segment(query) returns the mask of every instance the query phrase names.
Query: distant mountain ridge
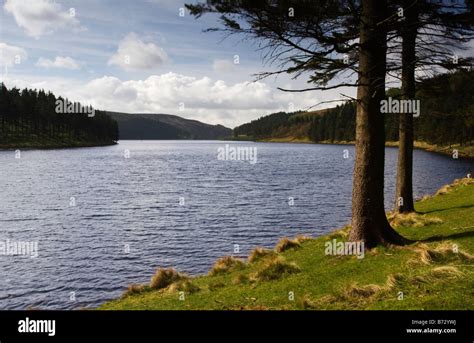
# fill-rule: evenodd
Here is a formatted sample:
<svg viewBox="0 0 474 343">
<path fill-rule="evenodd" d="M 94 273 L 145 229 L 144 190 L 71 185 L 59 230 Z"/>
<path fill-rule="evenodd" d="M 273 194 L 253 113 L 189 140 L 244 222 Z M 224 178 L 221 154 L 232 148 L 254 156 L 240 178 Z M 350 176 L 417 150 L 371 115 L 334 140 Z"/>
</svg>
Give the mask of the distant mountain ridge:
<svg viewBox="0 0 474 343">
<path fill-rule="evenodd" d="M 161 140 L 168 139 L 202 139 L 211 140 L 228 138 L 232 136 L 232 130 L 221 125 L 213 125 L 200 122 L 201 121 L 187 119 L 174 115 L 166 114 L 107 112 L 107 114 L 117 121 L 119 129 L 119 139 Z"/>
</svg>

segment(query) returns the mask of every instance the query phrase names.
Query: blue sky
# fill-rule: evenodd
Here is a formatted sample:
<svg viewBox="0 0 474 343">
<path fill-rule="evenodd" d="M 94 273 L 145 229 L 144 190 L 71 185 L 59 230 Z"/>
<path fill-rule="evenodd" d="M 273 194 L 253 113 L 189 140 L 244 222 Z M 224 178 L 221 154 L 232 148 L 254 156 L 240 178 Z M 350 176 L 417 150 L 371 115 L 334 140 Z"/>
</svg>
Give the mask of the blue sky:
<svg viewBox="0 0 474 343">
<path fill-rule="evenodd" d="M 192 73 L 197 76 L 210 73 L 214 59 L 231 59 L 235 53 L 241 54 L 241 60 L 251 61 L 255 65 L 259 56 L 250 47 L 242 44 L 236 49 L 235 44 L 237 40 L 233 38 L 220 42 L 221 36 L 215 33 L 203 33 L 202 30 L 216 23 L 207 15 L 198 21 L 187 14 L 183 17 L 178 16 L 179 8 L 183 8 L 183 1 L 157 1 L 89 0 L 81 1 L 55 1 L 66 14 L 70 8 L 74 8 L 78 24 L 60 26 L 52 32 L 38 28 L 39 25 L 31 25 L 31 31 L 18 25 L 13 14 L 5 10 L 5 5 L 1 14 L 2 26 L 2 40 L 8 44 L 20 46 L 27 49 L 29 58 L 18 72 L 33 72 L 37 75 L 52 76 L 51 70 L 42 70 L 32 69 L 39 57 L 53 58 L 58 55 L 67 55 L 84 64 L 84 69 L 74 71 L 69 74 L 79 79 L 86 79 L 90 77 L 84 71 L 101 75 L 111 75 L 123 78 L 146 77 L 152 72 L 161 73 L 172 70 Z M 132 73 L 124 71 L 120 68 L 106 65 L 108 60 L 116 51 L 119 43 L 127 34 L 134 32 L 141 41 L 155 44 L 164 50 L 170 58 L 170 63 Z M 23 0 L 7 2 L 26 2 Z"/>
<path fill-rule="evenodd" d="M 262 52 L 257 50 L 258 43 L 234 35 L 224 39 L 220 32 L 202 32 L 206 28 L 219 26 L 217 15 L 205 15 L 196 21 L 184 7 L 184 1 L 178 0 L 0 0 L 0 78 L 9 87 L 45 89 L 72 100 L 104 110 L 141 113 L 168 113 L 209 123 L 233 127 L 273 112 L 304 110 L 319 104 L 315 109 L 336 105 L 322 102 L 355 96 L 355 88 L 342 88 L 326 91 L 295 93 L 281 92 L 277 87 L 289 89 L 306 88 L 307 74 L 295 80 L 284 74 L 256 82 L 253 74 L 274 69 L 262 62 Z M 466 54 L 472 55 L 474 46 L 472 41 Z"/>
<path fill-rule="evenodd" d="M 215 124 L 219 123 L 232 127 L 273 112 L 305 109 L 322 101 L 337 99 L 341 93 L 353 95 L 353 90 L 338 90 L 327 92 L 287 93 L 277 90 L 278 86 L 289 88 L 300 88 L 306 86 L 305 79 L 293 80 L 286 75 L 255 82 L 252 74 L 273 68 L 263 64 L 261 52 L 256 51 L 256 44 L 236 36 L 224 39 L 220 33 L 203 33 L 204 28 L 217 26 L 216 16 L 206 15 L 197 20 L 185 10 L 181 17 L 183 2 L 178 0 L 139 0 L 135 1 L 115 0 L 1 0 L 0 62 L 3 80 L 7 86 L 42 88 L 63 96 L 92 105 L 98 109 L 133 112 L 168 113 Z M 239 64 L 234 63 L 237 54 Z"/>
</svg>

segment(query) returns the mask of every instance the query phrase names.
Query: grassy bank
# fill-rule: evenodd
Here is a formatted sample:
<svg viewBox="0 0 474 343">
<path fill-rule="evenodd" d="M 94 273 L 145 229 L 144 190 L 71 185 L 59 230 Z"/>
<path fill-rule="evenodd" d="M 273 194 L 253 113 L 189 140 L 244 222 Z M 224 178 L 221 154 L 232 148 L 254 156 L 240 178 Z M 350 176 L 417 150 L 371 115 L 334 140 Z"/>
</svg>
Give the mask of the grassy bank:
<svg viewBox="0 0 474 343">
<path fill-rule="evenodd" d="M 309 138 L 303 137 L 305 138 L 297 137 L 286 137 L 282 138 L 271 138 L 263 140 L 259 140 L 262 142 L 267 142 L 286 143 L 313 143 Z"/>
<path fill-rule="evenodd" d="M 406 247 L 378 247 L 365 253 L 364 257 L 325 254 L 327 242 L 343 242 L 346 238 L 348 227 L 316 239 L 301 237 L 291 240 L 283 240 L 272 250 L 256 249 L 246 262 L 229 257 L 219 260 L 207 275 L 190 278 L 173 270 L 160 270 L 152 279 L 150 285 L 140 285 L 130 286 L 128 292 L 122 298 L 103 304 L 99 309 L 105 310 L 158 309 L 182 310 L 191 309 L 424 309 L 474 309 L 474 179 L 462 179 L 449 186 L 442 187 L 435 196 L 427 197 L 416 203 L 417 215 L 399 216 L 390 215 L 391 222 L 403 235 L 419 242 Z"/>
<path fill-rule="evenodd" d="M 474 158 L 474 145 L 466 145 L 462 146 L 458 144 L 449 146 L 441 146 L 431 145 L 424 142 L 414 142 L 415 148 L 422 149 L 427 151 L 445 154 L 451 156 L 453 155 L 453 151 L 456 150 L 458 151 L 460 157 L 470 158 Z M 395 142 L 395 146 L 398 146 L 398 142 Z"/>
</svg>

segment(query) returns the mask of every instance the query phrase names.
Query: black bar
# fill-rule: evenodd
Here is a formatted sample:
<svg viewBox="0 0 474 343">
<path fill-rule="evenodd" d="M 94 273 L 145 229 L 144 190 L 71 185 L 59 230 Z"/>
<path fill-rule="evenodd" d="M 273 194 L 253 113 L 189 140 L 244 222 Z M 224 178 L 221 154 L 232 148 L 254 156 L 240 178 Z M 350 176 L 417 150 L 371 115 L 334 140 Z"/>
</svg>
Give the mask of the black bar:
<svg viewBox="0 0 474 343">
<path fill-rule="evenodd" d="M 54 340 L 62 337 L 73 336 L 184 336 L 188 335 L 195 336 L 228 335 L 237 336 L 258 335 L 299 336 L 349 336 L 353 337 L 372 336 L 392 336 L 407 339 L 454 342 L 474 342 L 474 317 L 472 311 L 267 311 L 0 311 L 0 339 L 2 343 L 7 343 L 18 338 L 27 338 L 39 337 Z M 46 333 L 18 333 L 19 320 L 55 320 L 55 334 L 52 338 Z M 406 329 L 450 329 L 455 329 L 456 333 L 451 332 L 435 333 L 408 333 Z"/>
</svg>

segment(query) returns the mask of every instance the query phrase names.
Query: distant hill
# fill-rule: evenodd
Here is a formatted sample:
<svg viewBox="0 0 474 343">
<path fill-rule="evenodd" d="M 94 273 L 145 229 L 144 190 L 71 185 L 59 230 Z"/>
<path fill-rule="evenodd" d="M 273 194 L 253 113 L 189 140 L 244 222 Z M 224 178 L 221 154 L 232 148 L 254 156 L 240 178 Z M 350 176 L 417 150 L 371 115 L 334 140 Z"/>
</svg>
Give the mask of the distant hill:
<svg viewBox="0 0 474 343">
<path fill-rule="evenodd" d="M 202 139 L 211 140 L 228 138 L 232 136 L 232 130 L 221 125 L 211 125 L 195 120 L 186 119 L 175 115 L 162 114 L 126 113 L 114 112 L 107 112 L 108 115 L 117 121 L 119 129 L 119 139 L 133 139 L 152 140 L 175 139 Z"/>
<path fill-rule="evenodd" d="M 283 112 L 279 112 L 264 116 L 250 122 L 234 128 L 234 139 L 243 139 L 289 141 L 311 141 L 310 133 L 312 124 L 319 117 L 323 117 L 327 114 L 330 115 L 334 108 L 325 109 L 305 112 L 300 111 L 289 113 Z"/>
<path fill-rule="evenodd" d="M 424 80 L 417 85 L 416 99 L 420 100 L 421 106 L 421 115 L 414 119 L 414 128 L 415 140 L 436 145 L 445 145 L 458 144 L 471 147 L 474 142 L 474 70 L 461 70 L 456 72 L 443 74 Z M 288 113 L 280 112 L 265 116 L 234 128 L 234 138 L 244 140 L 284 141 L 331 142 L 350 142 L 355 140 L 355 127 L 356 105 L 353 101 L 335 107 L 317 111 Z M 398 114 L 385 114 L 385 136 L 387 141 L 398 141 Z M 400 99 L 400 91 L 397 87 L 387 90 L 387 97 Z"/>
</svg>

